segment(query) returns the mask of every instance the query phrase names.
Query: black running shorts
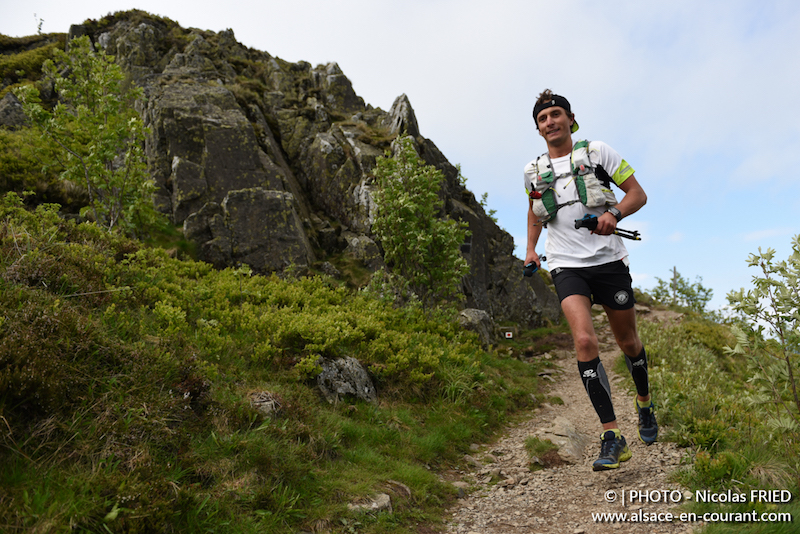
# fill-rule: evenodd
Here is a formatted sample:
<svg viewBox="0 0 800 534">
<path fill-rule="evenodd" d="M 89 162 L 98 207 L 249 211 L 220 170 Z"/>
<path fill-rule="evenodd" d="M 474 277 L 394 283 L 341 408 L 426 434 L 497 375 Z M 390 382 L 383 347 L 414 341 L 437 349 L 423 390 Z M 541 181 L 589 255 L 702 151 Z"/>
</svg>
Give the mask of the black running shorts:
<svg viewBox="0 0 800 534">
<path fill-rule="evenodd" d="M 569 296 L 576 294 L 585 295 L 594 304 L 601 304 L 617 310 L 624 310 L 632 308 L 635 302 L 632 287 L 632 281 L 628 266 L 622 261 L 622 260 L 597 266 L 580 268 L 564 268 L 556 269 L 552 277 L 560 301 Z"/>
</svg>

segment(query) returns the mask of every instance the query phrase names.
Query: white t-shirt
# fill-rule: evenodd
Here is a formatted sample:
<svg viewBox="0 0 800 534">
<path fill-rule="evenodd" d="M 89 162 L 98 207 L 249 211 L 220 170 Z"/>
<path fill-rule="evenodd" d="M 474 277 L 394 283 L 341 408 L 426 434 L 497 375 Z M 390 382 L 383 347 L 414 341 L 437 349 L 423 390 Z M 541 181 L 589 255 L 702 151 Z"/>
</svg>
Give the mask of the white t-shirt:
<svg viewBox="0 0 800 534">
<path fill-rule="evenodd" d="M 586 228 L 575 229 L 575 220 L 583 218 L 585 214 L 601 215 L 606 211 L 606 207 L 588 208 L 579 201 L 559 209 L 556 217 L 547 223 L 545 250 L 549 269 L 598 266 L 625 258 L 628 254 L 621 238 L 616 235 L 605 236 L 593 234 Z M 589 145 L 589 156 L 593 164 L 601 166 L 618 186 L 635 172 L 621 156 L 608 145 L 599 141 L 591 141 Z M 578 198 L 578 193 L 573 180 L 567 178 L 558 180 L 555 187 L 558 205 Z M 562 157 L 551 159 L 553 170 L 557 175 L 570 172 L 570 154 Z M 524 177 L 526 191 L 530 193 L 536 174 L 534 170 L 535 159 L 525 166 Z"/>
</svg>

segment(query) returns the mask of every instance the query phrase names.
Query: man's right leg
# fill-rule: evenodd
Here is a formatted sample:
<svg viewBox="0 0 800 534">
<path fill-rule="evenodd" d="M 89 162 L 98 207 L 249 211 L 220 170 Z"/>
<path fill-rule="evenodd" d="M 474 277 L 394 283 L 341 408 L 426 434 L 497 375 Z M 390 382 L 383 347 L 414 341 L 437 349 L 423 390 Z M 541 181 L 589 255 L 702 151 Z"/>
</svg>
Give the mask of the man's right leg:
<svg viewBox="0 0 800 534">
<path fill-rule="evenodd" d="M 617 428 L 611 397 L 610 385 L 599 357 L 599 347 L 597 338 L 591 318 L 591 301 L 583 295 L 570 295 L 562 300 L 561 305 L 571 331 L 576 351 L 578 367 L 586 390 L 605 430 Z"/>
<path fill-rule="evenodd" d="M 579 371 L 586 390 L 604 429 L 601 439 L 602 440 L 600 457 L 593 464 L 593 470 L 605 470 L 619 467 L 620 462 L 628 460 L 631 456 L 624 437 L 620 434 L 614 413 L 609 382 L 599 357 L 599 347 L 591 316 L 591 301 L 583 295 L 571 295 L 561 300 L 562 308 L 571 330 L 576 350 Z"/>
</svg>

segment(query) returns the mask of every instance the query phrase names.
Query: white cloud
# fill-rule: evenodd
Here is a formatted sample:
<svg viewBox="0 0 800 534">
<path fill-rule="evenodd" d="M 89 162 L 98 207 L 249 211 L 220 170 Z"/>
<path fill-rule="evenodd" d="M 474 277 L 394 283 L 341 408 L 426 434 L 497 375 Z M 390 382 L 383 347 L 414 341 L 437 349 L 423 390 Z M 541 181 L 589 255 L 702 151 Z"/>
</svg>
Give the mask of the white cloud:
<svg viewBox="0 0 800 534">
<path fill-rule="evenodd" d="M 792 232 L 797 233 L 797 228 L 793 229 L 786 227 L 778 228 L 765 229 L 749 232 L 743 235 L 743 240 L 747 242 L 763 242 L 772 238 L 792 235 Z"/>
<path fill-rule="evenodd" d="M 685 235 L 681 232 L 675 232 L 671 234 L 670 234 L 667 239 L 669 242 L 678 243 L 684 241 Z"/>
</svg>

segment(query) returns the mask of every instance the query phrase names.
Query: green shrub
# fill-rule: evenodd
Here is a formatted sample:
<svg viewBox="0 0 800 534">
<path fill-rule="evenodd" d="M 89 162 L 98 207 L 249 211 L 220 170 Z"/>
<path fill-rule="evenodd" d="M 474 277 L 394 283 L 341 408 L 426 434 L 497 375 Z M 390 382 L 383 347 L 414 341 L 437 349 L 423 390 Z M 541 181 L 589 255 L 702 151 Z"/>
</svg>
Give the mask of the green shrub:
<svg viewBox="0 0 800 534">
<path fill-rule="evenodd" d="M 54 42 L 29 50 L 22 51 L 14 54 L 0 54 L 0 79 L 7 80 L 13 85 L 22 81 L 34 81 L 40 78 L 42 73 L 42 67 L 45 62 L 54 58 L 55 51 L 64 49 L 64 42 Z"/>
<path fill-rule="evenodd" d="M 746 341 L 753 339 L 741 334 L 735 337 L 728 326 L 694 316 L 687 316 L 681 324 L 661 325 L 640 321 L 640 333 L 650 356 L 651 387 L 657 407 L 662 439 L 670 439 L 689 449 L 693 462 L 677 473 L 678 480 L 693 490 L 720 492 L 728 490 L 748 493 L 752 489 L 786 489 L 795 492 L 800 467 L 798 443 L 790 420 L 780 420 L 780 411 L 784 406 L 775 403 L 767 375 L 745 353 Z M 731 504 L 693 502 L 687 505 L 695 513 L 764 510 L 759 503 Z M 715 532 L 763 532 L 737 523 L 712 525 L 708 530 Z M 791 393 L 786 387 L 789 374 L 783 373 L 782 399 L 790 407 Z M 720 350 L 733 339 L 739 341 L 738 350 Z M 772 524 L 768 532 L 791 532 Z M 773 340 L 767 350 L 776 351 L 780 345 Z M 797 506 L 787 505 L 780 510 L 791 512 Z M 779 376 L 777 369 L 773 369 L 772 378 Z"/>
<path fill-rule="evenodd" d="M 133 107 L 136 100 L 142 98 L 142 90 L 132 85 L 126 86 L 121 68 L 113 62 L 113 57 L 95 52 L 88 35 L 71 40 L 68 52 L 55 50 L 55 60 L 44 61 L 43 70 L 52 81 L 60 99 L 51 111 L 41 101 L 39 91 L 31 85 L 20 87 L 14 92 L 20 100 L 36 134 L 28 136 L 30 143 L 38 149 L 46 165 L 63 167 L 61 177 L 64 182 L 77 185 L 87 191 L 88 205 L 81 210 L 81 215 L 89 217 L 108 230 L 120 228 L 126 233 L 143 232 L 162 223 L 162 216 L 153 208 L 152 197 L 155 186 L 147 173 L 143 147 L 144 128 L 141 118 Z"/>
<path fill-rule="evenodd" d="M 702 314 L 706 312 L 706 306 L 713 296 L 713 290 L 702 285 L 702 278 L 698 277 L 696 283 L 691 283 L 673 268 L 672 279 L 668 282 L 657 277 L 658 285 L 650 291 L 653 297 L 659 302 L 665 305 L 683 308 Z"/>
<path fill-rule="evenodd" d="M 774 415 L 769 410 L 765 410 L 775 430 L 791 435 L 795 441 L 800 437 L 800 399 L 798 371 L 800 367 L 800 251 L 800 234 L 792 238 L 792 253 L 787 260 L 777 262 L 773 259 L 776 251 L 769 249 L 749 256 L 748 266 L 760 268 L 762 276 L 753 276 L 753 289 L 733 291 L 728 294 L 728 299 L 734 310 L 742 316 L 745 322 L 744 328 L 735 328 L 736 344 L 727 351 L 733 355 L 747 355 L 752 374 L 751 380 L 757 391 L 750 398 L 752 405 L 768 405 L 770 401 L 780 407 Z"/>
<path fill-rule="evenodd" d="M 438 197 L 443 181 L 443 174 L 433 166 L 425 165 L 417 153 L 412 139 L 406 136 L 396 139 L 396 154 L 392 157 L 379 158 L 374 169 L 377 187 L 375 194 L 376 211 L 373 229 L 378 237 L 385 252 L 385 258 L 392 270 L 422 302 L 428 308 L 461 295 L 460 282 L 468 271 L 468 264 L 459 251 L 468 234 L 466 223 L 449 219 L 442 213 L 443 201 Z"/>
<path fill-rule="evenodd" d="M 398 497 L 390 531 L 410 534 L 419 521 L 435 522 L 453 494 L 431 469 L 456 465 L 470 444 L 484 439 L 516 409 L 530 406 L 537 384 L 537 368 L 513 358 L 500 358 L 482 351 L 475 335 L 461 331 L 451 310 L 424 310 L 417 302 L 401 308 L 366 291 L 353 291 L 326 277 L 286 280 L 256 275 L 248 268 L 215 270 L 206 263 L 179 259 L 89 223 L 78 224 L 59 218 L 57 206 L 42 206 L 29 212 L 16 194 L 9 194 L 0 201 L 0 389 L 0 485 L 3 489 L 0 523 L 16 530 L 77 528 L 92 531 L 189 531 L 294 532 L 350 518 L 344 503 L 370 495 L 395 480 L 410 487 L 413 495 Z M 313 369 L 319 357 L 354 356 L 371 371 L 380 401 L 371 404 L 346 398 L 330 406 L 316 392 Z M 269 395 L 277 409 L 269 415 L 250 402 L 254 395 Z M 363 532 L 380 532 L 386 526 L 375 520 L 363 520 Z"/>
</svg>

